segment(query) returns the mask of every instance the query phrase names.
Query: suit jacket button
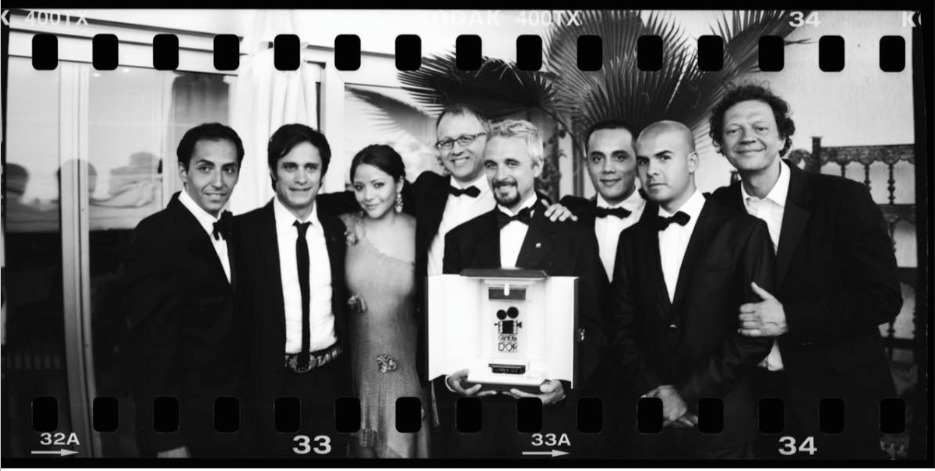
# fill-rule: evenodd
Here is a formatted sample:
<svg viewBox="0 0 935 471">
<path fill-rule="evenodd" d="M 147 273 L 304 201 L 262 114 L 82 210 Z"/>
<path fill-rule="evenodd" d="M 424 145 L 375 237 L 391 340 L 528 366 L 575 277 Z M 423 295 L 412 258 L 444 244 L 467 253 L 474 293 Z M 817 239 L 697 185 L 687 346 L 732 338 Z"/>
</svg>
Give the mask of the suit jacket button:
<svg viewBox="0 0 935 471">
<path fill-rule="evenodd" d="M 677 330 L 677 325 L 673 323 L 669 325 L 670 330 Z"/>
</svg>

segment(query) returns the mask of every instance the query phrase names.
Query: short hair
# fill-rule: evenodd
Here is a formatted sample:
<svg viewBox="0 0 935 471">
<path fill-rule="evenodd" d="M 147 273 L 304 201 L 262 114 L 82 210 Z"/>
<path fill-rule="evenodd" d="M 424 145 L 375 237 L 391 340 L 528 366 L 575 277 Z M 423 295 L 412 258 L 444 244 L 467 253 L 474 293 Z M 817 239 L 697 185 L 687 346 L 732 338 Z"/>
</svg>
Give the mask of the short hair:
<svg viewBox="0 0 935 471">
<path fill-rule="evenodd" d="M 323 134 L 304 124 L 286 124 L 277 129 L 269 140 L 267 149 L 268 155 L 268 165 L 271 170 L 275 170 L 277 161 L 290 152 L 293 148 L 302 143 L 307 142 L 314 146 L 319 152 L 322 163 L 322 176 L 326 173 L 330 162 L 331 154 L 331 150 L 327 140 Z"/>
<path fill-rule="evenodd" d="M 601 130 L 614 130 L 619 129 L 628 131 L 635 140 L 638 133 L 636 132 L 634 127 L 625 121 L 621 120 L 608 120 L 596 123 L 587 129 L 584 141 L 586 146 L 594 132 Z"/>
<path fill-rule="evenodd" d="M 242 141 L 238 134 L 231 128 L 225 125 L 215 122 L 211 123 L 205 123 L 189 129 L 183 136 L 177 148 L 178 163 L 188 169 L 197 142 L 204 140 L 212 141 L 227 140 L 234 144 L 237 152 L 237 161 L 239 165 L 242 161 L 245 153 Z"/>
<path fill-rule="evenodd" d="M 544 156 L 544 148 L 542 139 L 538 132 L 537 127 L 529 121 L 508 119 L 494 123 L 491 128 L 490 138 L 497 137 L 519 137 L 524 138 L 527 146 L 527 150 L 535 163 L 543 164 Z"/>
<path fill-rule="evenodd" d="M 489 136 L 491 131 L 491 127 L 490 123 L 483 113 L 481 113 L 476 107 L 461 103 L 450 105 L 444 108 L 437 118 L 435 125 L 437 129 L 442 119 L 447 115 L 460 116 L 466 116 L 464 115 L 474 116 L 481 124 L 485 133 Z"/>
<path fill-rule="evenodd" d="M 723 144 L 722 139 L 724 128 L 724 115 L 729 108 L 741 102 L 754 100 L 763 102 L 770 106 L 773 112 L 779 134 L 786 140 L 779 156 L 785 155 L 792 145 L 791 137 L 795 131 L 794 121 L 789 117 L 790 111 L 789 105 L 785 100 L 774 94 L 765 86 L 754 84 L 743 84 L 729 89 L 722 99 L 715 105 L 709 120 L 709 135 L 712 139 L 718 152 L 722 154 L 721 148 Z"/>
<path fill-rule="evenodd" d="M 376 167 L 391 176 L 395 181 L 405 177 L 405 166 L 401 156 L 391 147 L 387 145 L 369 145 L 357 153 L 352 160 L 350 168 L 350 176 L 352 181 L 357 168 L 361 164 L 366 164 Z"/>
</svg>

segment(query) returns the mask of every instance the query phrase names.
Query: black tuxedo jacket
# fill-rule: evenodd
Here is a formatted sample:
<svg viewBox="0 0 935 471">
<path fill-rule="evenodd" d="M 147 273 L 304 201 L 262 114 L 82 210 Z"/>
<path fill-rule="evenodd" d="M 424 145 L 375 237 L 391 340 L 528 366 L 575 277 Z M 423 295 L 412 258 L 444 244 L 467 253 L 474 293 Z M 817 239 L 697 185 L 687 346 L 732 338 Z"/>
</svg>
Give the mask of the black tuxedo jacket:
<svg viewBox="0 0 935 471">
<path fill-rule="evenodd" d="M 900 311 L 902 301 L 893 246 L 880 211 L 863 184 L 839 177 L 805 172 L 791 164 L 790 185 L 783 217 L 775 271 L 776 291 L 772 292 L 783 305 L 789 332 L 777 338 L 794 405 L 790 407 L 811 432 L 818 434 L 818 402 L 824 398 L 845 398 L 847 438 L 879 450 L 879 400 L 896 395 L 878 325 L 893 321 Z M 715 191 L 713 199 L 722 204 L 744 211 L 740 181 Z"/>
<path fill-rule="evenodd" d="M 166 208 L 142 220 L 134 231 L 132 243 L 124 267 L 124 297 L 127 315 L 129 355 L 132 359 L 133 388 L 137 411 L 137 436 L 142 454 L 147 455 L 187 445 L 193 456 L 213 455 L 216 447 L 211 417 L 198 413 L 212 410 L 215 397 L 236 395 L 242 369 L 237 326 L 235 322 L 234 289 L 228 280 L 209 236 L 192 213 L 180 202 L 176 193 Z M 157 433 L 153 431 L 152 399 L 161 396 L 178 397 L 180 408 L 180 433 Z M 237 284 L 236 267 L 232 266 L 233 282 Z"/>
<path fill-rule="evenodd" d="M 742 303 L 758 300 L 750 285 L 753 280 L 767 291 L 772 288 L 774 254 L 765 223 L 751 216 L 715 204 L 709 200 L 705 204 L 691 236 L 679 273 L 674 299 L 670 301 L 663 276 L 658 236 L 659 232 L 651 222 L 641 222 L 622 232 L 619 240 L 612 292 L 612 344 L 626 400 L 632 401 L 656 387 L 666 384 L 675 386 L 691 411 L 696 411 L 698 399 L 710 397 L 722 398 L 725 418 L 723 433 L 707 435 L 696 433 L 691 442 L 700 447 L 728 448 L 752 442 L 756 435 L 756 404 L 752 392 L 750 374 L 770 350 L 772 340 L 748 338 L 739 334 L 738 310 Z"/>
<path fill-rule="evenodd" d="M 247 337 L 244 347 L 247 357 L 245 382 L 247 399 L 259 429 L 273 433 L 273 403 L 282 392 L 285 370 L 283 365 L 286 339 L 284 306 L 277 237 L 273 204 L 271 200 L 267 205 L 235 218 L 234 229 L 236 244 L 235 256 L 241 273 L 237 298 L 238 312 Z M 347 293 L 345 283 L 345 256 L 346 246 L 345 227 L 339 218 L 318 210 L 318 216 L 325 234 L 332 279 L 332 310 L 337 341 L 344 351 L 344 355 L 349 355 L 346 318 Z M 350 371 L 344 383 L 340 387 L 348 387 Z M 309 260 L 313 265 L 317 260 Z"/>
<path fill-rule="evenodd" d="M 579 330 L 584 329 L 583 342 L 579 332 L 578 343 L 578 387 L 586 391 L 599 359 L 601 349 L 604 344 L 602 313 L 604 306 L 601 299 L 607 288 L 593 231 L 584 226 L 568 222 L 553 222 L 543 216 L 548 204 L 540 199 L 536 204 L 526 237 L 520 250 L 516 265 L 520 268 L 542 270 L 551 276 L 578 276 L 578 300 Z M 443 270 L 445 274 L 456 274 L 467 268 L 491 269 L 500 268 L 500 236 L 495 209 L 449 231 L 446 237 Z"/>
</svg>

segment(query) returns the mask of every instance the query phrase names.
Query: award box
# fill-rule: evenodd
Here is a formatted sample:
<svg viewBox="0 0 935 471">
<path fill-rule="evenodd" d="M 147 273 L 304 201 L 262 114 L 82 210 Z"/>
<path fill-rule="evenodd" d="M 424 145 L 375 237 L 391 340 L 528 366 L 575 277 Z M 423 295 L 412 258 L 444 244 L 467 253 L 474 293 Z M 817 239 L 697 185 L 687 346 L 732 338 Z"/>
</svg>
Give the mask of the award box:
<svg viewBox="0 0 935 471">
<path fill-rule="evenodd" d="M 546 380 L 565 380 L 575 387 L 575 370 L 577 319 L 577 277 L 549 277 L 544 271 L 515 269 L 463 270 L 460 275 L 436 275 L 428 278 L 428 369 L 430 378 L 448 375 L 463 369 L 469 370 L 465 387 L 482 383 L 482 389 L 504 391 L 514 388 L 533 393 L 539 393 L 539 385 Z"/>
</svg>

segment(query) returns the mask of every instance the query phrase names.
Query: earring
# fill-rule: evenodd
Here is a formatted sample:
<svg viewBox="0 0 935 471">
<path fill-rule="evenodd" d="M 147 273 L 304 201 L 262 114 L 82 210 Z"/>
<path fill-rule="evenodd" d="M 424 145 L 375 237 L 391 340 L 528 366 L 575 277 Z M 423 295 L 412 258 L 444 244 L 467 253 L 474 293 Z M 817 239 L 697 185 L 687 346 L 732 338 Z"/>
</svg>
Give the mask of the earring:
<svg viewBox="0 0 935 471">
<path fill-rule="evenodd" d="M 401 193 L 397 193 L 394 207 L 396 212 L 398 213 L 402 211 L 403 207 L 403 202 L 402 198 Z"/>
</svg>

